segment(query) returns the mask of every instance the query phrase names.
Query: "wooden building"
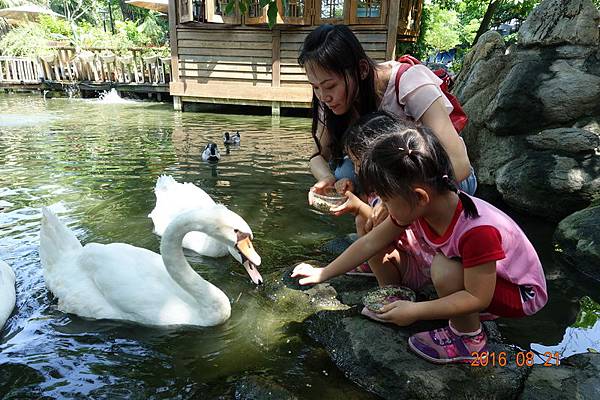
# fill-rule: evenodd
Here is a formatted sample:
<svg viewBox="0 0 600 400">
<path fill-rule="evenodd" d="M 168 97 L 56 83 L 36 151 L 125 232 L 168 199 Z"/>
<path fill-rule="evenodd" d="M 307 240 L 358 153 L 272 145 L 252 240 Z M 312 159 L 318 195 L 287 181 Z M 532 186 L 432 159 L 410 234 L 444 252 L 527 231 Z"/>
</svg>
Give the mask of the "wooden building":
<svg viewBox="0 0 600 400">
<path fill-rule="evenodd" d="M 297 63 L 298 51 L 306 35 L 318 25 L 329 23 L 343 23 L 349 25 L 373 59 L 380 62 L 394 58 L 397 41 L 414 41 L 418 35 L 423 0 L 278 0 L 277 24 L 271 30 L 267 24 L 267 7 L 261 8 L 258 0 L 253 0 L 250 9 L 242 16 L 237 5 L 231 14 L 225 15 L 226 0 L 169 0 L 169 17 L 172 63 L 172 75 L 170 90 L 176 109 L 183 110 L 184 103 L 193 102 L 271 106 L 274 114 L 279 113 L 280 107 L 309 107 L 313 93 L 303 70 Z"/>
</svg>

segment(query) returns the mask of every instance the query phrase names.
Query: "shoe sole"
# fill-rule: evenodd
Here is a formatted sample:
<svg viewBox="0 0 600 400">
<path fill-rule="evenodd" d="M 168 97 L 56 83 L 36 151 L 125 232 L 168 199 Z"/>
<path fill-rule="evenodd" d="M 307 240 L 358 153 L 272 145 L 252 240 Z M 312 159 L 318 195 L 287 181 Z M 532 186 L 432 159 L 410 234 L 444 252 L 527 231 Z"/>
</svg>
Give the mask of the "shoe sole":
<svg viewBox="0 0 600 400">
<path fill-rule="evenodd" d="M 437 364 L 462 363 L 469 363 L 477 360 L 473 357 L 458 357 L 450 359 L 437 359 L 430 356 L 422 352 L 412 344 L 413 343 L 408 339 L 409 348 L 417 355 L 433 363 Z"/>
<path fill-rule="evenodd" d="M 375 277 L 375 274 L 371 272 L 346 272 L 345 275 L 354 276 L 360 276 L 371 277 Z"/>
</svg>

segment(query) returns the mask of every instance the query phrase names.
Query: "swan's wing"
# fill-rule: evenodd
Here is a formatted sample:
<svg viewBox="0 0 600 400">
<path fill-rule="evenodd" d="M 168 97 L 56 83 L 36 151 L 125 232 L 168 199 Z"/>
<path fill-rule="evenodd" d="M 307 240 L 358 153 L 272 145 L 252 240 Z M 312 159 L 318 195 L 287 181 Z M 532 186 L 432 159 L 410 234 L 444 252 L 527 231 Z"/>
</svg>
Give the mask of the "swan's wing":
<svg viewBox="0 0 600 400">
<path fill-rule="evenodd" d="M 15 295 L 15 274 L 9 265 L 0 260 L 0 330 L 1 330 L 5 322 L 10 315 L 15 305 L 16 296 Z"/>
<path fill-rule="evenodd" d="M 72 265 L 64 272 L 70 272 L 60 278 L 62 282 L 55 283 L 53 291 L 59 299 L 59 308 L 64 311 L 91 318 L 105 318 L 130 320 L 142 323 L 154 324 L 160 320 L 157 316 L 165 302 L 186 303 L 185 299 L 190 299 L 190 295 L 174 283 L 164 267 L 161 256 L 148 250 L 121 243 L 116 243 L 105 245 L 92 243 L 85 246 L 78 256 L 72 261 Z"/>
<path fill-rule="evenodd" d="M 158 180 L 155 188 L 156 202 L 156 206 L 149 215 L 155 226 L 154 230 L 157 234 L 162 235 L 167 226 L 175 216 L 184 211 L 191 209 L 197 209 L 215 205 L 215 203 L 209 195 L 205 191 L 191 183 L 178 183 L 172 177 L 163 175 Z"/>
</svg>

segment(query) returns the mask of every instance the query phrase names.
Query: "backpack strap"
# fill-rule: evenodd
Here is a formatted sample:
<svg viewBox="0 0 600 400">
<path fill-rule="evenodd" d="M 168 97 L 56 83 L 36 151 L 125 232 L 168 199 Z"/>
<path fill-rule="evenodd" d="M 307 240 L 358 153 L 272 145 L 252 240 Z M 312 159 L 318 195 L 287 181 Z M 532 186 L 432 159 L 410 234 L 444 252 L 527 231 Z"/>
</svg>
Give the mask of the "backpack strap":
<svg viewBox="0 0 600 400">
<path fill-rule="evenodd" d="M 408 69 L 414 65 L 415 64 L 405 63 L 401 63 L 401 64 L 397 72 L 395 80 L 395 89 L 397 101 L 400 105 L 399 93 L 400 79 L 403 73 L 405 73 Z"/>
</svg>

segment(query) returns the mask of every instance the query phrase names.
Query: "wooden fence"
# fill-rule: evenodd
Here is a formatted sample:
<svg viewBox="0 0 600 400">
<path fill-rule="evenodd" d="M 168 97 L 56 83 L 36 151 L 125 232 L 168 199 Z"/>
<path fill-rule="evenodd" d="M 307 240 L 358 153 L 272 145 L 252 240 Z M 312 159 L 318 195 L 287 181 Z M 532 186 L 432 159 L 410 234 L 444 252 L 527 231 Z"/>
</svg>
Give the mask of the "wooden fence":
<svg viewBox="0 0 600 400">
<path fill-rule="evenodd" d="M 29 58 L 0 56 L 0 83 L 23 84 L 41 83 L 43 81 L 70 82 L 104 83 L 108 82 L 130 84 L 159 85 L 168 85 L 171 79 L 171 58 L 154 55 L 144 55 L 148 50 L 140 48 L 128 49 L 118 54 L 107 49 L 97 48 L 91 48 L 78 51 L 74 48 L 68 47 L 55 48 L 53 52 L 48 55 L 36 58 Z"/>
</svg>

